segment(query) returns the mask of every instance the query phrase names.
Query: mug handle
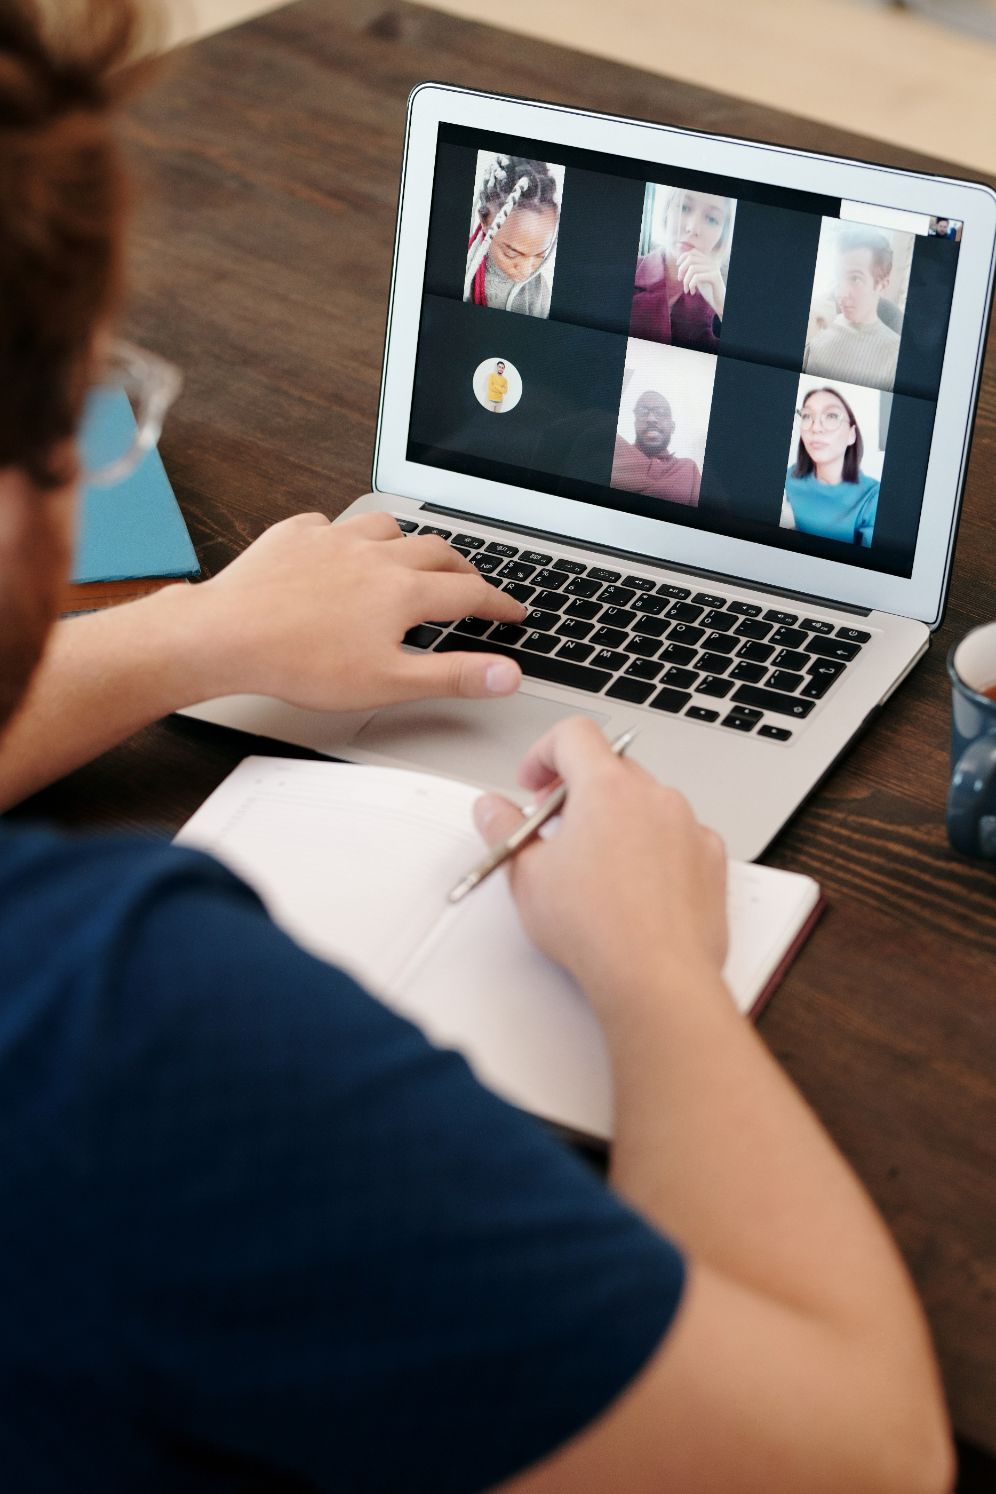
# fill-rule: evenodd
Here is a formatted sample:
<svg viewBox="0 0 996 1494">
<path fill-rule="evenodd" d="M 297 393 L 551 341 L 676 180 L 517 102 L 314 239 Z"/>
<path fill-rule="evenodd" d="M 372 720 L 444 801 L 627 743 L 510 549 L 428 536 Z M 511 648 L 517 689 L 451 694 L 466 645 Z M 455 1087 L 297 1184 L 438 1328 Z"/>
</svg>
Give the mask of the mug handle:
<svg viewBox="0 0 996 1494">
<path fill-rule="evenodd" d="M 996 796 L 993 792 L 996 781 L 996 736 L 988 735 L 978 738 L 970 744 L 959 760 L 952 777 L 947 806 L 947 828 L 952 845 L 964 855 L 996 859 Z M 991 812 L 983 813 L 988 804 Z"/>
</svg>

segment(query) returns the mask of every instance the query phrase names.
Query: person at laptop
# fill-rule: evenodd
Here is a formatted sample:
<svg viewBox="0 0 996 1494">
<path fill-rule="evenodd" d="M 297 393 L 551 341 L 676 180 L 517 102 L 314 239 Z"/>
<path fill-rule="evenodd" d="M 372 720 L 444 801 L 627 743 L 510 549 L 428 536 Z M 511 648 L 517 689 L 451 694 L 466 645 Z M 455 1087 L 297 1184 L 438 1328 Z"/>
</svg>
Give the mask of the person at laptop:
<svg viewBox="0 0 996 1494">
<path fill-rule="evenodd" d="M 786 475 L 785 498 L 789 513 L 783 513 L 783 526 L 830 539 L 870 547 L 877 514 L 879 482 L 861 471 L 864 443 L 853 410 L 838 390 L 827 388 L 809 390 L 799 411 L 800 437 L 795 461 Z"/>
<path fill-rule="evenodd" d="M 664 217 L 664 243 L 638 259 L 629 327 L 630 336 L 710 353 L 717 351 L 725 303 L 724 267 L 729 255 L 734 206 L 733 199 L 691 189 L 671 188 Z"/>
<path fill-rule="evenodd" d="M 612 753 L 591 720 L 563 721 L 527 758 L 522 782 L 539 794 L 558 776 L 569 788 L 559 830 L 514 860 L 510 886 L 533 938 L 580 978 L 609 1040 L 618 1106 L 609 1188 L 537 1125 L 477 1085 L 466 1065 L 280 932 L 248 889 L 209 857 L 147 840 L 72 841 L 9 823 L 0 828 L 0 1387 L 4 1483 L 19 1491 L 281 1489 L 447 1491 L 700 1490 L 939 1494 L 951 1486 L 950 1442 L 925 1326 L 897 1255 L 854 1177 L 724 990 L 724 854 L 681 798 Z M 51 634 L 76 502 L 73 430 L 117 300 L 121 176 L 107 125 L 136 22 L 129 0 L 91 0 L 50 34 L 31 0 L 5 0 L 0 9 L 0 370 L 0 720 L 16 715 Z M 490 796 L 478 805 L 480 832 L 491 843 L 519 822 L 519 810 Z M 338 640 L 361 669 L 368 608 L 338 619 Z M 401 542 L 354 527 L 349 568 L 377 567 L 369 547 Z M 305 521 L 288 532 L 318 542 L 326 531 Z M 135 636 L 133 669 L 148 669 L 144 637 Z M 392 574 L 398 589 L 418 589 L 406 568 Z"/>
<path fill-rule="evenodd" d="M 617 434 L 610 483 L 612 487 L 688 506 L 698 505 L 701 471 L 691 458 L 675 456 L 669 449 L 675 430 L 675 424 L 670 403 L 660 391 L 648 390 L 638 398 L 634 407 L 635 445 Z"/>
<path fill-rule="evenodd" d="M 835 293 L 840 311 L 831 324 L 806 347 L 803 371 L 818 376 L 890 391 L 894 386 L 901 335 L 886 324 L 879 314 L 879 305 L 889 285 L 893 267 L 893 251 L 888 237 L 879 230 L 863 225 L 843 226 L 836 241 Z"/>
</svg>

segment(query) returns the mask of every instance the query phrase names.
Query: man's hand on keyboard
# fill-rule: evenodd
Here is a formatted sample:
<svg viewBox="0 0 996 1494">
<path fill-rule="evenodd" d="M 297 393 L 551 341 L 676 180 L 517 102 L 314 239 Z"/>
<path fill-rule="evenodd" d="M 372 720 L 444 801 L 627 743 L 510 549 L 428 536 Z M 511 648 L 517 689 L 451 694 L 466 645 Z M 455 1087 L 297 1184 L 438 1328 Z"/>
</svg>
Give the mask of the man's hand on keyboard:
<svg viewBox="0 0 996 1494">
<path fill-rule="evenodd" d="M 470 615 L 519 624 L 527 611 L 522 604 L 484 579 L 468 560 L 443 539 L 432 535 L 402 536 L 395 520 L 386 514 L 367 514 L 333 526 L 323 514 L 301 514 L 272 526 L 215 578 L 193 589 L 188 623 L 199 630 L 203 697 L 243 692 L 273 695 L 305 709 L 356 710 L 417 698 L 498 696 L 513 693 L 522 679 L 518 664 L 497 654 L 429 651 L 427 645 L 440 635 L 430 625 Z M 426 650 L 419 654 L 401 648 L 403 639 Z"/>
</svg>

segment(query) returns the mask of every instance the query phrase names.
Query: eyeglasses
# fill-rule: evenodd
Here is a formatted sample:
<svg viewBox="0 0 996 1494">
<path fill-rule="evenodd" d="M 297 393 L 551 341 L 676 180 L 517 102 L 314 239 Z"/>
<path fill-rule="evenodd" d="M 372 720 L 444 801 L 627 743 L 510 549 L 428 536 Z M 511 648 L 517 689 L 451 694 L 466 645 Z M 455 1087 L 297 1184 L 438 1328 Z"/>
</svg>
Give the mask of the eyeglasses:
<svg viewBox="0 0 996 1494">
<path fill-rule="evenodd" d="M 91 402 L 99 402 L 122 390 L 131 404 L 131 419 L 116 410 L 108 411 L 108 418 L 93 420 L 91 429 L 84 431 L 83 477 L 88 486 L 112 486 L 131 474 L 149 451 L 157 445 L 166 415 L 179 394 L 183 383 L 181 370 L 163 358 L 122 340 L 113 340 L 101 360 L 97 386 L 91 395 Z"/>
<path fill-rule="evenodd" d="M 819 415 L 805 409 L 796 411 L 802 430 L 807 431 L 817 427 L 828 432 L 837 431 L 843 424 L 850 424 L 845 412 L 831 408 L 825 410 Z"/>
</svg>

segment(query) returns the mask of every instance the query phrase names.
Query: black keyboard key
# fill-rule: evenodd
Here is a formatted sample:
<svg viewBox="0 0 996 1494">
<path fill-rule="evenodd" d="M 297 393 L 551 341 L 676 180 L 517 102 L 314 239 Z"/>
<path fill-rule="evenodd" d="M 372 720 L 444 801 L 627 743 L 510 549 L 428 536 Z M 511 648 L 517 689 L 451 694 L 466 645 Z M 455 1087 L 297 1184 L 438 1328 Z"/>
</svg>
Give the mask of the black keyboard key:
<svg viewBox="0 0 996 1494">
<path fill-rule="evenodd" d="M 488 645 L 506 645 L 513 646 L 519 644 L 526 635 L 526 629 L 518 625 L 505 623 L 499 623 L 494 628 L 488 638 Z M 496 647 L 496 651 L 500 653 L 501 649 Z"/>
<path fill-rule="evenodd" d="M 683 601 L 675 601 L 666 614 L 677 621 L 692 623 L 698 622 L 704 609 Z"/>
<path fill-rule="evenodd" d="M 633 604 L 633 610 L 642 615 L 658 616 L 665 612 L 668 606 L 667 599 L 645 594 L 641 594 Z"/>
<path fill-rule="evenodd" d="M 564 615 L 579 618 L 586 621 L 592 620 L 598 616 L 602 609 L 598 602 L 576 597 L 570 600 L 564 611 Z"/>
<path fill-rule="evenodd" d="M 409 629 L 405 634 L 402 641 L 408 646 L 423 649 L 429 648 L 441 635 L 441 629 L 435 628 L 426 624 L 422 624 Z"/>
<path fill-rule="evenodd" d="M 563 659 L 556 655 L 552 656 L 510 647 L 493 647 L 491 639 L 470 639 L 447 633 L 441 640 L 436 651 L 446 652 L 463 650 L 500 653 L 516 660 L 526 675 L 553 683 L 592 692 L 600 692 L 612 677 L 607 672 Z"/>
<path fill-rule="evenodd" d="M 669 636 L 671 641 L 678 642 L 692 646 L 697 646 L 705 635 L 705 629 L 689 624 L 681 622 L 672 624 Z"/>
<path fill-rule="evenodd" d="M 781 626 L 772 635 L 770 641 L 777 646 L 796 649 L 802 647 L 807 641 L 808 634 L 803 629 Z"/>
<path fill-rule="evenodd" d="M 587 576 L 575 577 L 566 584 L 564 591 L 567 595 L 589 598 L 596 596 L 602 588 L 599 582 Z"/>
<path fill-rule="evenodd" d="M 644 634 L 660 639 L 669 633 L 671 625 L 668 620 L 657 617 L 639 616 L 635 625 L 635 629 Z"/>
<path fill-rule="evenodd" d="M 727 602 L 727 610 L 744 617 L 759 617 L 762 612 L 761 606 L 756 604 L 740 601 Z"/>
<path fill-rule="evenodd" d="M 624 630 L 600 625 L 595 631 L 592 637 L 592 642 L 597 646 L 612 648 L 619 648 L 628 636 Z"/>
<path fill-rule="evenodd" d="M 556 589 L 562 587 L 567 579 L 566 573 L 545 567 L 536 572 L 532 579 L 533 583 L 541 588 Z"/>
<path fill-rule="evenodd" d="M 648 658 L 633 658 L 625 671 L 625 676 L 642 680 L 655 681 L 660 674 L 663 666 L 658 662 Z"/>
<path fill-rule="evenodd" d="M 469 559 L 472 553 L 468 548 L 460 546 L 455 545 L 451 546 L 462 556 Z"/>
<path fill-rule="evenodd" d="M 600 622 L 604 625 L 626 629 L 631 628 L 636 620 L 636 614 L 630 610 L 609 606 L 601 613 Z"/>
<path fill-rule="evenodd" d="M 712 652 L 705 652 L 700 655 L 694 664 L 696 668 L 712 675 L 725 673 L 732 662 L 729 657 Z"/>
<path fill-rule="evenodd" d="M 741 715 L 734 711 L 725 717 L 721 724 L 725 727 L 747 733 L 752 732 L 757 720 L 744 715 Z"/>
<path fill-rule="evenodd" d="M 686 666 L 691 664 L 697 652 L 693 647 L 668 642 L 657 657 L 666 660 L 675 665 Z"/>
<path fill-rule="evenodd" d="M 662 683 L 673 687 L 678 690 L 688 690 L 698 682 L 698 676 L 695 671 L 677 666 L 671 666 L 662 677 Z"/>
<path fill-rule="evenodd" d="M 584 641 L 592 631 L 593 624 L 574 618 L 565 618 L 555 630 L 558 635 Z"/>
<path fill-rule="evenodd" d="M 782 670 L 775 670 L 767 682 L 769 688 L 789 693 L 795 693 L 805 681 L 807 677 L 799 673 Z"/>
<path fill-rule="evenodd" d="M 516 557 L 518 553 L 517 547 L 508 544 L 504 542 L 492 541 L 486 545 L 486 552 L 492 554 L 512 558 Z"/>
<path fill-rule="evenodd" d="M 764 613 L 764 619 L 770 622 L 786 626 L 795 626 L 798 622 L 798 616 L 795 614 L 778 610 L 769 610 Z"/>
<path fill-rule="evenodd" d="M 593 653 L 592 645 L 573 640 L 566 640 L 557 651 L 558 657 L 568 659 L 578 663 L 585 663 Z"/>
<path fill-rule="evenodd" d="M 769 644 L 750 640 L 740 646 L 737 656 L 754 663 L 764 663 L 770 660 L 775 648 Z"/>
<path fill-rule="evenodd" d="M 714 611 L 709 611 L 701 619 L 701 624 L 704 628 L 724 632 L 732 631 L 736 625 L 736 618 L 728 612 Z"/>
<path fill-rule="evenodd" d="M 764 724 L 759 728 L 757 736 L 779 741 L 786 741 L 790 739 L 792 735 L 791 730 L 768 724 Z"/>
<path fill-rule="evenodd" d="M 479 637 L 484 635 L 491 626 L 490 620 L 469 616 L 458 620 L 454 626 L 456 631 L 471 636 Z"/>
<path fill-rule="evenodd" d="M 630 660 L 630 656 L 617 650 L 602 648 L 595 655 L 591 661 L 592 665 L 598 668 L 614 671 L 624 667 Z"/>
<path fill-rule="evenodd" d="M 528 633 L 524 639 L 522 645 L 525 649 L 545 654 L 552 653 L 557 647 L 559 641 L 557 637 L 547 632 L 534 631 Z"/>
<path fill-rule="evenodd" d="M 806 682 L 799 693 L 803 698 L 815 700 L 822 699 L 830 689 L 835 681 L 835 677 L 818 675 L 806 677 Z"/>
<path fill-rule="evenodd" d="M 452 535 L 451 531 L 447 529 L 429 525 L 424 525 L 419 528 L 418 533 L 426 535 L 434 535 L 449 541 Z"/>
<path fill-rule="evenodd" d="M 503 585 L 502 590 L 519 602 L 526 603 L 534 596 L 535 588 L 519 582 L 511 581 Z"/>
<path fill-rule="evenodd" d="M 567 558 L 559 558 L 553 562 L 554 569 L 574 575 L 581 575 L 585 573 L 586 567 L 583 563 Z"/>
<path fill-rule="evenodd" d="M 690 589 L 669 583 L 663 583 L 657 587 L 657 594 L 671 598 L 679 601 L 686 600 L 690 595 Z"/>
<path fill-rule="evenodd" d="M 665 711 L 672 714 L 677 714 L 688 702 L 691 696 L 685 690 L 664 686 L 649 703 L 652 708 Z"/>
<path fill-rule="evenodd" d="M 629 587 L 641 591 L 652 591 L 654 588 L 654 582 L 650 579 L 645 577 L 630 575 L 625 575 L 622 582 L 625 587 Z"/>
<path fill-rule="evenodd" d="M 634 589 L 624 586 L 610 584 L 605 586 L 599 595 L 600 601 L 606 605 L 616 605 L 626 607 L 631 603 L 636 593 Z"/>
<path fill-rule="evenodd" d="M 552 559 L 551 555 L 529 550 L 524 550 L 520 552 L 519 559 L 524 563 L 536 566 L 547 567 L 551 565 Z"/>
<path fill-rule="evenodd" d="M 776 691 L 750 684 L 741 684 L 737 688 L 733 698 L 737 703 L 778 714 L 804 718 L 810 713 L 815 703 L 795 696 L 784 695 Z"/>
<path fill-rule="evenodd" d="M 484 546 L 485 540 L 481 537 L 462 533 L 458 533 L 452 536 L 452 544 L 472 550 L 477 550 Z"/>
<path fill-rule="evenodd" d="M 833 680 L 839 677 L 844 671 L 846 667 L 844 663 L 829 659 L 813 658 L 809 664 L 808 673 L 814 677 L 825 677 Z"/>
<path fill-rule="evenodd" d="M 481 574 L 486 576 L 494 574 L 499 568 L 502 562 L 499 557 L 481 552 L 471 557 L 471 562 Z"/>
<path fill-rule="evenodd" d="M 859 645 L 862 645 L 870 641 L 870 633 L 851 627 L 838 627 L 835 636 Z"/>
<path fill-rule="evenodd" d="M 593 579 L 602 583 L 608 584 L 617 583 L 620 579 L 620 573 L 601 567 L 594 566 L 589 568 L 588 575 Z"/>
<path fill-rule="evenodd" d="M 565 605 L 567 599 L 563 594 L 549 589 L 544 589 L 536 594 L 533 601 L 534 606 L 547 611 L 559 612 Z"/>
<path fill-rule="evenodd" d="M 719 712 L 705 707 L 693 705 L 688 708 L 684 713 L 687 718 L 705 722 L 715 722 L 718 718 Z"/>
<path fill-rule="evenodd" d="M 782 649 L 775 654 L 771 662 L 773 668 L 790 670 L 796 672 L 801 671 L 808 661 L 805 653 L 791 649 Z"/>
<path fill-rule="evenodd" d="M 701 605 L 708 608 L 721 609 L 726 606 L 726 599 L 722 597 L 702 592 L 694 595 L 692 599 L 693 603 Z"/>
<path fill-rule="evenodd" d="M 735 630 L 737 636 L 752 640 L 764 640 L 771 631 L 772 625 L 755 618 L 744 618 L 737 626 Z"/>
<path fill-rule="evenodd" d="M 606 696 L 637 704 L 644 704 L 655 686 L 651 683 L 620 676 L 606 691 Z"/>
<path fill-rule="evenodd" d="M 831 634 L 833 630 L 833 626 L 829 621 L 814 619 L 802 619 L 799 625 L 802 629 L 814 633 L 825 634 Z"/>
<path fill-rule="evenodd" d="M 552 631 L 559 621 L 557 614 L 548 611 L 535 608 L 531 608 L 526 615 L 524 621 L 526 628 L 541 632 L 547 632 Z"/>
<path fill-rule="evenodd" d="M 656 656 L 661 646 L 660 641 L 645 635 L 636 634 L 628 637 L 622 647 L 629 654 L 647 658 Z"/>
<path fill-rule="evenodd" d="M 520 582 L 527 582 L 531 577 L 535 567 L 524 564 L 518 560 L 508 562 L 499 569 L 497 574 L 500 578 Z"/>
<path fill-rule="evenodd" d="M 726 655 L 730 655 L 737 651 L 739 641 L 733 635 L 716 632 L 707 634 L 702 644 L 703 651 L 714 651 Z"/>
<path fill-rule="evenodd" d="M 731 681 L 713 676 L 705 676 L 696 687 L 696 693 L 715 698 L 722 698 L 728 695 L 734 686 Z"/>
<path fill-rule="evenodd" d="M 750 683 L 759 683 L 768 671 L 765 665 L 743 661 L 738 661 L 729 672 L 729 678 L 740 681 L 746 681 Z"/>
<path fill-rule="evenodd" d="M 403 533 L 408 534 L 415 532 L 418 528 L 417 523 L 413 520 L 405 518 L 396 518 L 396 522 Z"/>
</svg>

